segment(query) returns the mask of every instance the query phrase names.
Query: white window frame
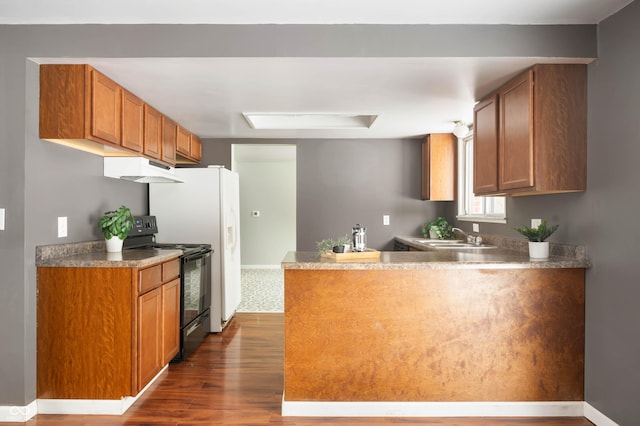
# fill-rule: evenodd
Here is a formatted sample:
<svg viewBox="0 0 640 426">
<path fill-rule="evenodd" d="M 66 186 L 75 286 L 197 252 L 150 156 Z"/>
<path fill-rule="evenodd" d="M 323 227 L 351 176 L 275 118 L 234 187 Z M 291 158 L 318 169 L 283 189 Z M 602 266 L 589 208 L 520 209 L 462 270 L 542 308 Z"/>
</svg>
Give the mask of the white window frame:
<svg viewBox="0 0 640 426">
<path fill-rule="evenodd" d="M 489 197 L 475 197 L 473 193 L 473 133 L 463 138 L 458 138 L 458 210 L 457 219 L 461 221 L 467 221 L 491 223 L 507 223 L 506 214 L 506 197 L 493 196 Z M 480 202 L 480 207 L 481 213 L 471 213 L 471 205 Z M 504 211 L 494 213 L 494 207 L 499 207 L 501 203 L 504 207 Z"/>
</svg>

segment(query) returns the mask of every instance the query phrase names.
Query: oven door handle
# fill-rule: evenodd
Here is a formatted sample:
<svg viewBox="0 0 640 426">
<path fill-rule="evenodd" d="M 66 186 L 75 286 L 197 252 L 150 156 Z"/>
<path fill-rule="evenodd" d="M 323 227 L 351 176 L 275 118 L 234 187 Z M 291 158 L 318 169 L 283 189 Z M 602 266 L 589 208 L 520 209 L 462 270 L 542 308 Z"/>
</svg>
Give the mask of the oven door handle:
<svg viewBox="0 0 640 426">
<path fill-rule="evenodd" d="M 188 262 L 199 259 L 209 257 L 211 256 L 211 251 L 206 251 L 204 252 L 200 252 L 192 254 L 193 255 L 186 256 L 183 258 L 185 263 Z"/>
</svg>

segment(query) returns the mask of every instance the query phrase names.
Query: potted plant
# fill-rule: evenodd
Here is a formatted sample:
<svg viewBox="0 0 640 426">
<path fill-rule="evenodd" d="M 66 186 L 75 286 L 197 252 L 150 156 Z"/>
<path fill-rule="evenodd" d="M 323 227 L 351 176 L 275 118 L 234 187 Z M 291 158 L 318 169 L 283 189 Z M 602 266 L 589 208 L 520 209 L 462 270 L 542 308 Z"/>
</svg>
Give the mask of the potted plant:
<svg viewBox="0 0 640 426">
<path fill-rule="evenodd" d="M 529 242 L 529 254 L 531 258 L 538 259 L 547 259 L 549 256 L 549 243 L 545 240 L 554 233 L 559 226 L 558 224 L 548 227 L 546 219 L 542 219 L 540 223 L 537 227 L 530 227 L 525 225 L 514 228 L 518 232 L 527 238 Z"/>
<path fill-rule="evenodd" d="M 102 231 L 106 241 L 106 248 L 107 252 L 118 252 L 122 250 L 123 241 L 127 236 L 132 227 L 134 222 L 134 218 L 129 208 L 123 205 L 116 210 L 105 212 L 99 221 L 99 226 Z"/>
<path fill-rule="evenodd" d="M 451 239 L 453 235 L 453 227 L 442 217 L 438 217 L 430 222 L 424 224 L 422 231 L 425 238 L 438 239 L 442 240 L 447 239 Z"/>
</svg>

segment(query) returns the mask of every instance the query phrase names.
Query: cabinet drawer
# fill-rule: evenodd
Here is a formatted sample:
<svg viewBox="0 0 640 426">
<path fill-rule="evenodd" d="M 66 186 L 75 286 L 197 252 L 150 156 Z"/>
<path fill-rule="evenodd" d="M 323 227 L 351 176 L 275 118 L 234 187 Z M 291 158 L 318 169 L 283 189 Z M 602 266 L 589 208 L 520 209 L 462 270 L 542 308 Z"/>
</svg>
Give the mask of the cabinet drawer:
<svg viewBox="0 0 640 426">
<path fill-rule="evenodd" d="M 161 285 L 162 283 L 162 266 L 163 265 L 159 264 L 139 271 L 139 294 L 143 294 Z"/>
<path fill-rule="evenodd" d="M 162 282 L 166 282 L 178 277 L 179 277 L 180 273 L 180 259 L 174 259 L 176 260 L 169 261 L 162 264 Z"/>
</svg>

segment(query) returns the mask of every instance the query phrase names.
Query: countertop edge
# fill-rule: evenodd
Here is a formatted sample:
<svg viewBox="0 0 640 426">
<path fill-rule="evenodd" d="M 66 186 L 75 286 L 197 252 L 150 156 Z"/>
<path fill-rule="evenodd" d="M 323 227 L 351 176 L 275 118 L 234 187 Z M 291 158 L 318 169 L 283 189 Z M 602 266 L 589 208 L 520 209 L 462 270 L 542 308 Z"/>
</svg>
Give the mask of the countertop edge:
<svg viewBox="0 0 640 426">
<path fill-rule="evenodd" d="M 164 262 L 181 256 L 183 251 L 175 249 L 127 249 L 120 252 L 112 253 L 106 252 L 104 241 L 84 242 L 36 247 L 36 267 L 47 267 L 112 268 L 140 268 Z"/>
</svg>

